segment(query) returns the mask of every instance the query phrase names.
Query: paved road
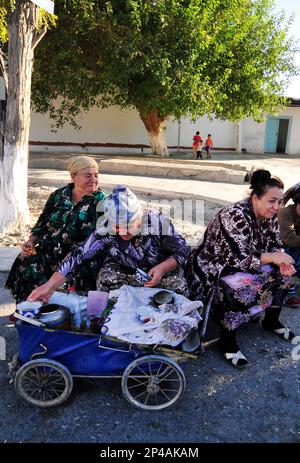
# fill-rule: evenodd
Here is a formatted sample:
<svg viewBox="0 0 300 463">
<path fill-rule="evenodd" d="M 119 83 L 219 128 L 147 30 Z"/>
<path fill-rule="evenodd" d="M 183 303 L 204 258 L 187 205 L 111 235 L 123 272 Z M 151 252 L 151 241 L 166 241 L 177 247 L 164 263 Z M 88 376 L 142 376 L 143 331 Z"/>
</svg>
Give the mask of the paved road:
<svg viewBox="0 0 300 463">
<path fill-rule="evenodd" d="M 293 361 L 291 357 L 291 346 L 267 333 L 261 331 L 258 325 L 254 324 L 240 332 L 240 346 L 252 363 L 245 371 L 236 370 L 225 362 L 214 345 L 208 348 L 202 358 L 186 363 L 185 370 L 187 388 L 183 396 L 172 409 L 161 412 L 145 412 L 134 409 L 121 394 L 120 380 L 104 379 L 100 380 L 84 379 L 76 380 L 71 397 L 66 403 L 57 408 L 46 410 L 37 409 L 24 402 L 16 395 L 13 385 L 8 383 L 6 362 L 0 361 L 1 409 L 0 432 L 0 443 L 35 443 L 39 442 L 52 443 L 72 443 L 76 442 L 97 443 L 151 443 L 260 442 L 300 442 L 300 424 L 299 420 L 300 404 L 299 361 Z M 3 314 L 0 318 L 0 334 L 5 337 L 7 345 L 7 355 L 9 360 L 17 349 L 17 335 L 15 329 Z M 283 319 L 300 334 L 300 310 L 284 309 Z M 8 313 L 9 294 L 2 287 L 7 274 L 0 273 L 1 314 Z"/>
</svg>

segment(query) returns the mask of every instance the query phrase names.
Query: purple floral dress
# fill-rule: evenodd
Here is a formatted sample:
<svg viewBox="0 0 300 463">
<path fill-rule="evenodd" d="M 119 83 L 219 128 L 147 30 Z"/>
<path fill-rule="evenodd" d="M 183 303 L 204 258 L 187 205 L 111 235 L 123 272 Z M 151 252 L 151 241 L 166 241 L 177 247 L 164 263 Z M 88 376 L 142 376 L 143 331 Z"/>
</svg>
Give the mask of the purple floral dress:
<svg viewBox="0 0 300 463">
<path fill-rule="evenodd" d="M 281 251 L 283 246 L 280 237 L 277 215 L 271 219 L 264 219 L 258 227 L 250 198 L 248 198 L 222 209 L 209 223 L 205 233 L 203 242 L 192 254 L 187 267 L 187 278 L 193 298 L 207 301 L 214 289 L 212 312 L 214 319 L 228 329 L 235 329 L 241 324 L 249 321 L 251 317 L 272 305 L 282 305 L 284 299 L 292 282 L 290 278 L 281 277 L 278 267 L 270 265 L 261 266 L 260 257 L 262 253 Z"/>
</svg>

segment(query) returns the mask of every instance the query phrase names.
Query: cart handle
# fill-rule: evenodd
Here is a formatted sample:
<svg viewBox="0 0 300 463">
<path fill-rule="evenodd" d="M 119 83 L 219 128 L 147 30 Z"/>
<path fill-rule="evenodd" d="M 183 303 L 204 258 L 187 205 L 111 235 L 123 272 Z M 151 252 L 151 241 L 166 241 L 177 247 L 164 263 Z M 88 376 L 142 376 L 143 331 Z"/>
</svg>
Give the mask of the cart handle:
<svg viewBox="0 0 300 463">
<path fill-rule="evenodd" d="M 28 323 L 33 325 L 36 326 L 41 327 L 45 327 L 46 325 L 44 323 L 40 322 L 37 320 L 26 317 L 25 316 L 20 314 L 17 312 L 15 312 L 14 315 L 14 317 Z"/>
<path fill-rule="evenodd" d="M 121 352 L 125 353 L 123 352 L 130 352 L 128 351 L 132 350 L 132 344 L 129 344 L 128 349 L 120 349 L 109 347 L 108 347 L 101 345 L 102 338 L 100 336 L 99 340 L 98 345 L 99 348 L 115 351 Z"/>
</svg>

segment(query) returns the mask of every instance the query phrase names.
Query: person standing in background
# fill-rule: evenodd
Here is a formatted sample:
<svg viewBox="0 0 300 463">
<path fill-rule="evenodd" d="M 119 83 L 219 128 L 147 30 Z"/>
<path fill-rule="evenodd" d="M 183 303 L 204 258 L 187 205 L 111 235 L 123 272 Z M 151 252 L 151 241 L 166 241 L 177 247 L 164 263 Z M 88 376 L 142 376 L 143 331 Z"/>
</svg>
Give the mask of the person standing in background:
<svg viewBox="0 0 300 463">
<path fill-rule="evenodd" d="M 208 137 L 205 142 L 205 146 L 204 148 L 207 154 L 207 159 L 210 159 L 211 157 L 211 153 L 213 146 L 213 141 L 211 137 L 211 134 L 208 134 Z"/>
<path fill-rule="evenodd" d="M 198 153 L 200 150 L 200 155 L 202 159 L 201 153 L 201 151 L 202 145 L 201 147 L 202 140 L 200 136 L 199 131 L 197 131 L 193 138 L 193 159 L 196 159 L 196 155 L 198 158 Z"/>
</svg>

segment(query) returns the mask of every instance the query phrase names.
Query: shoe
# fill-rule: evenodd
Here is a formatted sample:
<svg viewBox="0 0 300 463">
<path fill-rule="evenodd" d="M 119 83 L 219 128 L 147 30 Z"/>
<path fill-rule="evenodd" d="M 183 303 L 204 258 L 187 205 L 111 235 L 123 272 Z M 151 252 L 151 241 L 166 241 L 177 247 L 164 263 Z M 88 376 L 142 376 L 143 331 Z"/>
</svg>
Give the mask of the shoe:
<svg viewBox="0 0 300 463">
<path fill-rule="evenodd" d="M 242 368 L 249 364 L 248 360 L 246 358 L 239 349 L 239 347 L 235 341 L 235 340 L 228 343 L 221 338 L 218 341 L 218 346 L 220 350 L 224 355 L 226 359 L 226 361 L 232 365 L 233 366 L 238 368 Z M 227 352 L 230 351 L 231 349 L 231 352 Z"/>
<path fill-rule="evenodd" d="M 296 336 L 290 329 L 284 326 L 279 323 L 281 326 L 276 329 L 269 328 L 264 325 L 264 319 L 261 324 L 262 328 L 266 331 L 270 332 L 276 335 L 282 339 L 292 342 L 293 340 Z"/>
<path fill-rule="evenodd" d="M 292 296 L 288 296 L 284 304 L 286 306 L 290 308 L 295 308 L 300 307 L 300 300 L 297 296 L 293 295 Z"/>
<path fill-rule="evenodd" d="M 224 353 L 227 362 L 234 366 L 238 368 L 243 368 L 250 363 L 242 353 L 241 351 L 237 351 L 239 352 L 229 353 Z"/>
</svg>

